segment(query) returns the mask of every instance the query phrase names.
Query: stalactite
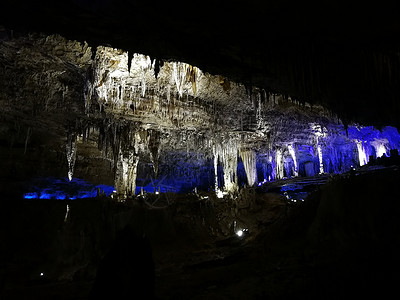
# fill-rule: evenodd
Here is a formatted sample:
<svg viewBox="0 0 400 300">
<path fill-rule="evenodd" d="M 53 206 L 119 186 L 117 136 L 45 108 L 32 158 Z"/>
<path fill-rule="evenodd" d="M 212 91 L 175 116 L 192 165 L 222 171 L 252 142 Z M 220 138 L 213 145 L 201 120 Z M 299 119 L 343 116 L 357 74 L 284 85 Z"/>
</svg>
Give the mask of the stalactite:
<svg viewBox="0 0 400 300">
<path fill-rule="evenodd" d="M 257 179 L 256 158 L 256 154 L 254 150 L 248 149 L 240 149 L 239 153 L 242 159 L 247 178 L 248 184 L 249 186 L 253 186 L 257 183 Z"/>
<path fill-rule="evenodd" d="M 185 69 L 185 65 L 182 63 L 175 62 L 174 64 L 173 62 L 173 75 L 178 93 L 180 98 L 181 96 L 182 98 L 183 90 L 183 86 L 185 82 L 185 74 L 186 76 Z"/>
<path fill-rule="evenodd" d="M 180 97 L 182 97 L 183 93 L 184 85 L 187 83 L 191 83 L 192 87 L 193 95 L 196 95 L 197 91 L 197 83 L 200 75 L 200 71 L 198 68 L 185 63 L 178 62 L 174 62 L 173 65 L 173 73 L 172 73 L 176 86 L 179 96 Z"/>
<path fill-rule="evenodd" d="M 149 130 L 149 135 L 148 147 L 150 154 L 150 158 L 153 164 L 153 169 L 156 176 L 157 176 L 158 172 L 158 165 L 160 150 L 160 132 L 155 130 Z"/>
<path fill-rule="evenodd" d="M 186 74 L 186 81 L 192 83 L 192 90 L 194 95 L 196 95 L 197 89 L 197 83 L 199 75 L 199 69 L 196 67 L 192 67 L 194 66 L 187 65 Z"/>
<path fill-rule="evenodd" d="M 128 72 L 130 72 L 132 63 L 133 55 L 134 57 L 134 52 L 130 51 L 126 52 L 128 53 Z"/>
<path fill-rule="evenodd" d="M 141 74 L 141 96 L 145 98 L 146 88 L 147 87 L 146 83 L 147 77 L 146 79 L 147 73 L 147 72 L 153 69 L 153 65 L 149 56 L 147 56 L 140 54 L 136 54 L 135 52 L 134 56 L 133 60 L 134 60 L 136 65 L 139 65 L 140 70 Z"/>
<path fill-rule="evenodd" d="M 334 124 L 330 123 L 332 116 L 323 111 L 320 115 L 318 108 L 308 105 L 304 114 L 304 107 L 299 105 L 299 100 L 252 87 L 235 84 L 224 78 L 202 74 L 200 70 L 187 64 L 178 62 L 166 62 L 164 66 L 146 56 L 129 54 L 109 48 L 100 47 L 93 64 L 93 79 L 89 75 L 85 96 L 85 107 L 88 114 L 105 121 L 97 121 L 96 127 L 98 131 L 98 146 L 103 152 L 105 157 L 113 163 L 113 167 L 123 174 L 127 172 L 129 163 L 133 168 L 136 158 L 130 158 L 127 149 L 131 149 L 136 156 L 140 154 L 133 150 L 138 142 L 142 143 L 140 152 L 149 156 L 157 175 L 160 149 L 159 132 L 175 135 L 167 142 L 163 139 L 163 153 L 177 148 L 184 153 L 186 158 L 192 158 L 204 153 L 214 160 L 215 191 L 232 192 L 237 190 L 237 155 L 241 155 L 249 186 L 257 182 L 256 163 L 256 155 L 269 155 L 264 179 L 280 179 L 287 175 L 310 174 L 348 170 L 353 151 L 356 147 L 351 141 L 357 139 L 365 141 L 365 155 L 372 153 L 371 147 L 375 147 L 378 156 L 392 148 L 400 147 L 399 143 L 385 142 L 382 137 L 376 138 L 382 145 L 374 144 L 372 139 L 366 136 L 360 137 L 360 131 L 346 135 L 340 120 Z M 292 76 L 302 78 L 296 87 L 304 93 L 318 93 L 315 71 L 310 69 L 305 71 L 299 66 L 291 67 Z M 218 186 L 218 164 L 222 167 L 224 186 Z M 337 131 L 340 136 L 339 146 L 332 142 L 332 131 Z M 126 181 L 122 180 L 122 188 L 117 188 L 121 194 L 129 194 Z M 198 128 L 211 128 L 200 140 Z M 47 85 L 46 76 L 36 76 L 36 80 Z M 248 131 L 240 142 L 238 131 Z M 190 176 L 195 178 L 195 171 L 183 169 Z M 309 145 L 312 155 L 308 154 L 309 148 L 300 150 L 301 145 Z M 137 136 L 139 131 L 147 131 L 147 136 Z M 84 134 L 84 140 L 88 139 L 90 127 L 86 127 L 88 134 Z M 311 78 L 311 84 L 305 85 L 305 78 Z M 294 118 L 288 117 L 287 108 Z M 133 119 L 141 124 L 134 124 Z M 241 101 L 236 102 L 235 97 Z"/>
<path fill-rule="evenodd" d="M 219 142 L 214 142 L 214 155 L 216 155 L 222 163 L 223 169 L 224 187 L 224 191 L 231 194 L 236 193 L 238 188 L 237 181 L 237 157 L 238 153 L 237 138 L 227 137 L 227 138 L 217 141 Z"/>
</svg>

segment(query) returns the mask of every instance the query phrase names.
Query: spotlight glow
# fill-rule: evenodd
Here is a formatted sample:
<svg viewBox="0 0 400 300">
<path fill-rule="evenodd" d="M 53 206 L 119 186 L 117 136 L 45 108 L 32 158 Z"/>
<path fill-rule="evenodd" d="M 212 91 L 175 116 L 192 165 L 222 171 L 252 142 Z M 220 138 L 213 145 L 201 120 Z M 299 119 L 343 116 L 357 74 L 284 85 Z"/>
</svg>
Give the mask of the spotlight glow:
<svg viewBox="0 0 400 300">
<path fill-rule="evenodd" d="M 242 230 L 238 230 L 236 233 L 237 236 L 240 237 L 243 235 L 243 231 Z"/>
<path fill-rule="evenodd" d="M 223 191 L 219 190 L 218 190 L 216 194 L 217 198 L 223 198 L 225 193 Z"/>
<path fill-rule="evenodd" d="M 377 157 L 382 157 L 385 153 L 386 155 L 386 149 L 385 145 L 381 144 L 377 147 L 376 151 L 377 153 Z"/>
<path fill-rule="evenodd" d="M 323 158 L 321 146 L 319 144 L 317 147 L 319 161 L 320 167 L 320 174 L 323 174 L 324 172 Z"/>
<path fill-rule="evenodd" d="M 363 143 L 362 141 L 358 141 L 357 144 L 358 154 L 359 158 L 359 162 L 360 166 L 362 166 L 368 163 L 364 147 L 363 148 Z"/>
</svg>

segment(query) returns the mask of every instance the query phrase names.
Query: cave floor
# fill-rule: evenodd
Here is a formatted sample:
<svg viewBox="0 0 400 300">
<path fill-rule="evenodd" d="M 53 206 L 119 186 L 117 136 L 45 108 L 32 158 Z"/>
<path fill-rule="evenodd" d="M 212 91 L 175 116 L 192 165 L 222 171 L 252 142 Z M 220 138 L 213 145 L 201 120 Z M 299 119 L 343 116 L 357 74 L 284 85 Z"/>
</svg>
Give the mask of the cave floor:
<svg viewBox="0 0 400 300">
<path fill-rule="evenodd" d="M 99 262 L 115 240 L 115 232 L 129 222 L 136 228 L 141 227 L 151 242 L 155 272 L 155 299 L 288 299 L 292 298 L 335 299 L 346 297 L 374 296 L 381 297 L 393 292 L 400 276 L 396 270 L 400 264 L 397 255 L 400 245 L 398 235 L 399 192 L 393 187 L 400 177 L 398 167 L 385 168 L 374 168 L 351 175 L 347 174 L 337 176 L 332 184 L 329 179 L 325 192 L 324 186 L 303 201 L 294 203 L 278 193 L 266 193 L 259 189 L 248 189 L 236 205 L 224 200 L 208 201 L 197 201 L 177 199 L 167 207 L 150 208 L 143 204 L 117 203 L 102 199 L 88 199 L 70 202 L 71 214 L 65 222 L 65 202 L 49 200 L 38 202 L 22 200 L 9 201 L 3 206 L 1 232 L 2 237 L 1 258 L 1 299 L 89 299 Z M 353 213 L 342 217 L 338 212 L 336 216 L 344 227 L 330 227 L 325 224 L 333 217 L 321 212 L 322 203 L 329 203 L 325 198 L 334 193 L 340 198 L 344 192 L 355 202 L 362 198 L 366 206 L 373 209 L 364 211 L 350 202 L 335 204 L 347 206 L 342 208 Z M 350 179 L 352 189 L 360 191 L 366 186 L 373 186 L 375 190 L 355 194 L 345 187 Z M 249 228 L 240 238 L 235 234 L 232 221 L 241 229 Z M 369 203 L 378 200 L 375 195 L 380 195 L 386 200 L 373 204 Z M 300 183 L 297 179 L 280 186 Z M 43 269 L 44 276 L 39 276 Z"/>
</svg>

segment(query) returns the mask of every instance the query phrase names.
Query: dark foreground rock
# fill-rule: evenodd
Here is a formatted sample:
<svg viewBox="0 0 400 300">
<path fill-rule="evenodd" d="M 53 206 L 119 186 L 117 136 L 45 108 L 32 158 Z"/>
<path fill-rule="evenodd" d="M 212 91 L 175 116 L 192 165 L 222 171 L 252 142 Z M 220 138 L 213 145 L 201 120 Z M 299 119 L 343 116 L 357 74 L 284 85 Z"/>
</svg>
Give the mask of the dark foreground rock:
<svg viewBox="0 0 400 300">
<path fill-rule="evenodd" d="M 304 201 L 294 203 L 275 193 L 259 193 L 253 189 L 243 190 L 237 200 L 211 198 L 206 201 L 191 195 L 170 195 L 168 206 L 164 195 L 150 208 L 150 198 L 119 204 L 103 198 L 70 201 L 42 200 L 32 201 L 12 200 L 2 202 L 1 219 L 1 299 L 88 299 L 92 296 L 101 295 L 122 299 L 141 299 L 138 295 L 144 291 L 147 299 L 272 299 L 336 299 L 371 296 L 384 297 L 395 290 L 399 277 L 397 270 L 400 264 L 397 254 L 400 248 L 398 215 L 400 211 L 399 192 L 396 188 L 400 175 L 396 167 L 367 172 L 337 176 L 332 178 Z M 70 206 L 70 214 L 65 221 L 66 203 Z M 243 236 L 237 236 L 234 231 L 243 230 Z"/>
</svg>

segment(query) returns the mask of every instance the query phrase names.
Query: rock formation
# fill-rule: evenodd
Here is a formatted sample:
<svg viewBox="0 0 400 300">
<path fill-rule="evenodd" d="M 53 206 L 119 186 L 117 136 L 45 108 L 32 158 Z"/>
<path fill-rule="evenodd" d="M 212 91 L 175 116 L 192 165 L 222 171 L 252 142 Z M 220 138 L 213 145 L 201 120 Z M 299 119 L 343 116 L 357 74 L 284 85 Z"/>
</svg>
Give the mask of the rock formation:
<svg viewBox="0 0 400 300">
<path fill-rule="evenodd" d="M 135 195 L 137 179 L 144 184 L 150 180 L 165 180 L 166 186 L 175 191 L 188 191 L 198 187 L 233 194 L 243 185 L 253 186 L 260 183 L 277 179 L 328 173 L 344 172 L 367 163 L 370 157 L 389 155 L 389 149 L 400 149 L 400 136 L 395 128 L 387 127 L 380 129 L 356 124 L 344 125 L 336 115 L 320 106 L 302 104 L 288 97 L 231 81 L 221 76 L 202 72 L 199 68 L 183 62 L 158 60 L 145 55 L 102 46 L 96 48 L 57 36 L 30 35 L 1 43 L 1 73 L 2 139 L 11 146 L 24 143 L 24 155 L 28 156 L 38 146 L 65 156 L 67 161 L 67 174 L 70 180 L 83 159 L 93 156 L 109 164 L 108 182 L 112 181 L 117 193 L 121 199 Z M 97 171 L 96 163 L 91 163 L 86 172 L 90 180 Z M 247 178 L 238 178 L 238 165 L 243 165 Z M 50 175 L 54 171 L 41 170 L 39 175 Z M 88 147 L 88 153 L 79 154 L 83 147 Z"/>
</svg>

